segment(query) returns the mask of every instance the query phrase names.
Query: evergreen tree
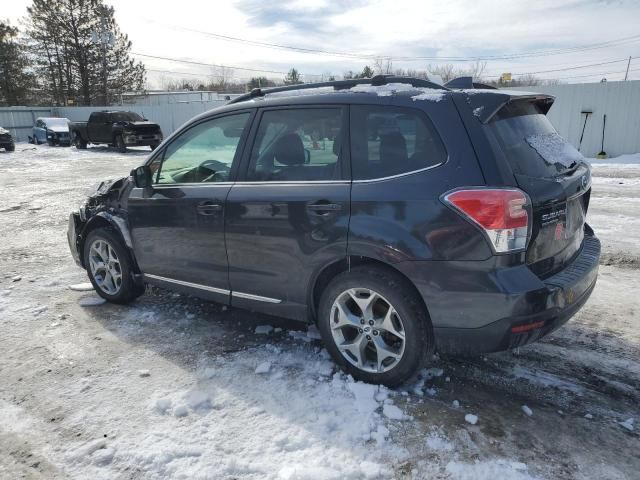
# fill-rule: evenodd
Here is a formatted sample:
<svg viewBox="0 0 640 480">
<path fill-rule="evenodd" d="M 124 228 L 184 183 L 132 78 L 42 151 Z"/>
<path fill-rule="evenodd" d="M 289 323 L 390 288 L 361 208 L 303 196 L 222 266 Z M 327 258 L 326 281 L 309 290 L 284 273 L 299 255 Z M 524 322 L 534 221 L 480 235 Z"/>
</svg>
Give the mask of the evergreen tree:
<svg viewBox="0 0 640 480">
<path fill-rule="evenodd" d="M 144 66 L 130 58 L 131 43 L 126 35 L 121 32 L 114 18 L 114 9 L 104 4 L 103 0 L 33 0 L 32 6 L 28 8 L 28 34 L 31 39 L 32 49 L 45 89 L 53 103 L 60 105 L 72 103 L 84 105 L 108 104 L 114 101 L 124 92 L 140 90 L 144 84 L 145 74 Z"/>
<path fill-rule="evenodd" d="M 287 85 L 292 85 L 299 84 L 303 83 L 301 79 L 301 77 L 299 73 L 295 68 L 291 68 L 287 74 L 284 79 L 284 84 Z"/>
<path fill-rule="evenodd" d="M 30 94 L 34 79 L 30 71 L 30 62 L 25 50 L 25 46 L 18 40 L 18 29 L 0 21 L 0 104 L 12 106 L 16 105 L 25 104 L 29 101 Z"/>
</svg>

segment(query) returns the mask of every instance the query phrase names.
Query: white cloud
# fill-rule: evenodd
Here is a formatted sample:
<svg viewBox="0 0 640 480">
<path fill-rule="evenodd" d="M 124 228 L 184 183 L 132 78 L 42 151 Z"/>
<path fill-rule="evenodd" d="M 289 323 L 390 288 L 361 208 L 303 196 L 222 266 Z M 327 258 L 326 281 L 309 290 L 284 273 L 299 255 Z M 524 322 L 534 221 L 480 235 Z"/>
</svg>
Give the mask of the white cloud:
<svg viewBox="0 0 640 480">
<path fill-rule="evenodd" d="M 366 54 L 382 54 L 396 56 L 429 56 L 452 57 L 506 54 L 555 49 L 596 43 L 638 34 L 637 22 L 640 17 L 640 2 L 585 0 L 540 0 L 535 2 L 488 0 L 472 2 L 461 0 L 422 0 L 418 1 L 352 0 L 338 3 L 325 0 L 296 0 L 288 3 L 241 0 L 234 2 L 202 2 L 194 0 L 133 2 L 129 0 L 113 0 L 118 22 L 133 42 L 134 51 L 160 56 L 186 58 L 202 62 L 283 71 L 294 66 L 304 73 L 332 72 L 340 75 L 347 70 L 358 70 L 371 61 L 322 55 L 312 55 L 227 41 L 184 30 L 193 29 L 259 41 L 317 49 Z M 487 71 L 495 75 L 503 71 L 528 72 L 640 56 L 640 40 L 630 43 L 568 54 L 488 62 Z M 215 69 L 171 62 L 144 59 L 149 68 L 207 75 Z M 622 63 L 543 75 L 547 78 L 625 70 Z M 14 18 L 26 11 L 27 1 L 14 0 L 2 15 Z M 395 67 L 425 68 L 428 63 L 437 64 L 437 60 L 402 62 L 395 60 Z M 250 77 L 256 73 L 236 69 L 233 74 L 238 77 Z M 609 78 L 621 78 L 621 74 Z"/>
</svg>

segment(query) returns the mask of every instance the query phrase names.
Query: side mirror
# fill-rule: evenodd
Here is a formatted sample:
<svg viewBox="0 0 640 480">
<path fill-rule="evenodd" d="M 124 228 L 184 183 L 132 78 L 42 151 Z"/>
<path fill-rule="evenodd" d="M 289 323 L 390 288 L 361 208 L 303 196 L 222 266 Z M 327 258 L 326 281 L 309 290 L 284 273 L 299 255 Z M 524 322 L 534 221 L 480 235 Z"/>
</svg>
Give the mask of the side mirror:
<svg viewBox="0 0 640 480">
<path fill-rule="evenodd" d="M 131 171 L 130 175 L 133 177 L 135 186 L 139 188 L 146 188 L 152 186 L 152 174 L 150 169 L 148 165 L 143 165 Z"/>
</svg>

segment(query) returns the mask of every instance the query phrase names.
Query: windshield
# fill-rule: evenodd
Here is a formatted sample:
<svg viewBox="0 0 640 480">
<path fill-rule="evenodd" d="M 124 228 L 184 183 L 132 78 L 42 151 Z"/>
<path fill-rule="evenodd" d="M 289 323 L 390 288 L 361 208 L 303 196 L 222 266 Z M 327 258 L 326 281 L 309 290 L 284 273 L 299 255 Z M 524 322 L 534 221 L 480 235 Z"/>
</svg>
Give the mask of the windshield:
<svg viewBox="0 0 640 480">
<path fill-rule="evenodd" d="M 535 103 L 521 101 L 507 105 L 500 111 L 489 125 L 489 130 L 493 134 L 515 173 L 538 177 L 554 177 L 566 173 L 584 160 L 583 156 L 571 145 L 558 134 L 552 124 Z"/>
<path fill-rule="evenodd" d="M 142 117 L 136 113 L 132 112 L 119 112 L 117 113 L 113 113 L 112 116 L 114 122 L 134 122 L 143 121 Z"/>
<path fill-rule="evenodd" d="M 68 127 L 68 124 L 69 120 L 65 118 L 45 118 L 47 119 L 43 119 L 45 123 L 48 127 Z"/>
</svg>

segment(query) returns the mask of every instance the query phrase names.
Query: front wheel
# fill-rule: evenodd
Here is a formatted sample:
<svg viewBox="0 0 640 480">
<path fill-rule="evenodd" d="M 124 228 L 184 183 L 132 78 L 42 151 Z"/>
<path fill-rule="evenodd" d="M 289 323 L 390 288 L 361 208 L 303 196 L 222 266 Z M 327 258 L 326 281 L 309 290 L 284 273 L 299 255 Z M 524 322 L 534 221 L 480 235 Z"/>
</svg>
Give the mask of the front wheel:
<svg viewBox="0 0 640 480">
<path fill-rule="evenodd" d="M 99 228 L 90 232 L 85 242 L 84 251 L 84 262 L 89 278 L 97 293 L 109 302 L 121 304 L 128 303 L 143 293 L 143 288 L 135 283 L 131 258 L 129 253 L 116 233 L 110 228 Z"/>
<path fill-rule="evenodd" d="M 74 139 L 74 143 L 77 149 L 86 149 L 87 147 L 87 142 L 83 140 L 81 136 L 80 135 L 76 135 Z"/>
<path fill-rule="evenodd" d="M 358 380 L 390 386 L 397 386 L 411 377 L 423 363 L 425 356 L 433 351 L 433 338 L 431 326 L 426 310 L 411 286 L 403 277 L 390 271 L 374 267 L 357 267 L 336 277 L 323 292 L 319 307 L 318 326 L 327 349 L 336 363 Z"/>
<path fill-rule="evenodd" d="M 15 144 L 5 145 L 5 150 L 8 152 L 14 152 L 15 150 Z"/>
<path fill-rule="evenodd" d="M 125 153 L 127 150 L 127 148 L 122 135 L 119 135 L 115 137 L 114 144 L 117 150 L 121 153 Z"/>
</svg>

